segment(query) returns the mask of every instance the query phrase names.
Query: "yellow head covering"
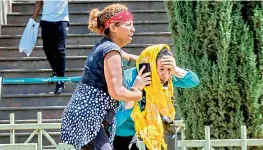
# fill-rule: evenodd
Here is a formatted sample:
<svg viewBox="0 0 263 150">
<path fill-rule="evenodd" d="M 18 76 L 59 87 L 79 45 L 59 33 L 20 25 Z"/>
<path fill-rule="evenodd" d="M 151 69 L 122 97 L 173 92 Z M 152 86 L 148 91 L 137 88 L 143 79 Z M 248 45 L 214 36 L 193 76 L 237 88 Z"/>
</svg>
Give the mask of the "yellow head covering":
<svg viewBox="0 0 263 150">
<path fill-rule="evenodd" d="M 164 44 L 161 44 L 148 47 L 141 53 L 136 63 L 137 71 L 140 63 L 150 63 L 151 71 L 151 78 L 152 80 L 150 85 L 145 87 L 144 89 L 146 93 L 146 104 L 145 109 L 142 113 L 138 103 L 135 104 L 131 116 L 134 121 L 136 133 L 138 137 L 141 137 L 149 150 L 162 150 L 161 146 L 165 150 L 167 149 L 167 145 L 165 144 L 163 130 L 162 120 L 160 114 L 167 117 L 171 120 L 174 120 L 175 116 L 175 109 L 172 103 L 173 90 L 173 86 L 172 81 L 169 81 L 168 86 L 168 90 L 163 90 L 162 84 L 158 75 L 156 67 L 156 62 L 157 54 L 162 50 L 166 48 L 170 50 L 169 46 Z"/>
</svg>

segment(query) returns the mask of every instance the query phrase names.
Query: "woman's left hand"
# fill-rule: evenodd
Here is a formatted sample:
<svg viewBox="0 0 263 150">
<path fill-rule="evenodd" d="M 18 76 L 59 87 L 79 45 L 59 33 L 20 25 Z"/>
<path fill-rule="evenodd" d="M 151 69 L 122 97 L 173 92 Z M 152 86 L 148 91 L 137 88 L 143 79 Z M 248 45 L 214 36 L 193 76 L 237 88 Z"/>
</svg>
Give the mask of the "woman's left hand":
<svg viewBox="0 0 263 150">
<path fill-rule="evenodd" d="M 173 56 L 165 55 L 167 56 L 163 56 L 163 58 L 161 60 L 163 66 L 169 69 L 170 69 L 172 74 L 176 74 L 176 70 L 177 66 L 176 65 L 175 58 Z"/>
<path fill-rule="evenodd" d="M 172 74 L 180 78 L 183 78 L 187 73 L 187 71 L 183 69 L 178 67 L 179 66 L 176 66 L 175 58 L 172 56 L 165 56 L 160 60 L 162 61 L 162 65 L 167 68 L 171 70 L 171 74 Z"/>
</svg>

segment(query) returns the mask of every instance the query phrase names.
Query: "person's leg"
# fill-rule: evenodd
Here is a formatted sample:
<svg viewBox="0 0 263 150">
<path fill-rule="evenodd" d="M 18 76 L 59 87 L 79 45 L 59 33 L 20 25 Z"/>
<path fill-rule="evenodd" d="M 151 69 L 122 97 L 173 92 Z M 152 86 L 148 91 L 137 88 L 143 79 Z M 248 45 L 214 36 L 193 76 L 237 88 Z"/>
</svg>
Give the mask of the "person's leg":
<svg viewBox="0 0 263 150">
<path fill-rule="evenodd" d="M 109 140 L 105 130 L 102 126 L 100 129 L 100 130 L 95 138 L 90 142 L 86 145 L 85 145 L 80 149 L 83 150 L 113 150 L 109 142 Z"/>
<path fill-rule="evenodd" d="M 57 22 L 57 47 L 55 52 L 56 56 L 57 67 L 56 74 L 59 77 L 64 77 L 65 71 L 65 63 L 66 65 L 65 56 L 65 49 L 67 33 L 68 22 L 62 21 L 61 22 Z M 63 92 L 64 88 L 64 82 L 60 81 L 56 83 L 56 88 L 54 93 L 57 94 L 61 94 Z"/>
<path fill-rule="evenodd" d="M 95 139 L 97 140 L 93 141 L 96 143 L 96 146 L 98 150 L 112 150 L 112 147 L 109 141 L 108 135 L 107 134 L 104 128 L 102 127 L 101 127 L 99 132 Z"/>
<path fill-rule="evenodd" d="M 55 73 L 56 71 L 56 55 L 55 53 L 57 45 L 56 42 L 56 25 L 54 23 L 45 21 L 41 21 L 40 23 L 41 27 L 41 35 L 43 43 L 43 49 L 47 58 L 48 61 L 51 67 L 53 72 Z"/>
<path fill-rule="evenodd" d="M 65 64 L 66 66 L 65 56 L 66 42 L 67 32 L 68 22 L 62 21 L 61 22 L 57 22 L 57 30 L 58 34 L 57 43 L 57 48 L 55 52 L 56 53 L 57 67 L 57 72 L 56 72 L 58 77 L 63 77 L 65 73 Z"/>
<path fill-rule="evenodd" d="M 90 143 L 81 147 L 81 150 L 96 150 L 93 143 L 91 141 Z"/>
<path fill-rule="evenodd" d="M 133 137 L 131 136 L 127 137 L 115 136 L 113 145 L 114 149 L 115 150 L 129 150 L 129 146 L 131 142 Z M 132 146 L 130 150 L 138 150 L 137 146 L 135 145 L 137 144 L 132 144 Z"/>
<path fill-rule="evenodd" d="M 133 144 L 130 150 L 139 150 L 137 146 L 135 145 L 137 144 Z"/>
</svg>

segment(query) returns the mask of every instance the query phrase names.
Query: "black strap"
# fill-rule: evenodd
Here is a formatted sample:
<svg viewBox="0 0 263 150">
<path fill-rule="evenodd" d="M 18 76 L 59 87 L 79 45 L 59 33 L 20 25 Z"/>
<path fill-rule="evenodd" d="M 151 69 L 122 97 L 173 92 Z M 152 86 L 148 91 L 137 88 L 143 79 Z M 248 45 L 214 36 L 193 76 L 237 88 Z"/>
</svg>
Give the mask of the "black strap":
<svg viewBox="0 0 263 150">
<path fill-rule="evenodd" d="M 109 128 L 112 123 L 112 119 L 113 120 L 115 115 L 115 111 L 112 109 L 108 110 L 107 111 L 102 122 L 102 123 L 107 134 L 108 135 L 109 135 L 108 130 L 109 132 Z"/>
</svg>

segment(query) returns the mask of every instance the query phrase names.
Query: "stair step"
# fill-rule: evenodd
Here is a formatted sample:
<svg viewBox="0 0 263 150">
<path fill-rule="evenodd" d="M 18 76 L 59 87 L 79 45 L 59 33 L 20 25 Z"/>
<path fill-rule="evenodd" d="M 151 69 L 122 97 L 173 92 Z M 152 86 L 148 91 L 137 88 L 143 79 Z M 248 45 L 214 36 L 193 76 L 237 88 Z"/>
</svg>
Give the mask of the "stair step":
<svg viewBox="0 0 263 150">
<path fill-rule="evenodd" d="M 130 12 L 133 14 L 135 22 L 136 21 L 168 21 L 168 18 L 165 10 L 135 10 Z M 30 18 L 32 17 L 32 13 L 8 13 L 7 16 L 7 23 L 10 24 L 24 24 L 28 22 L 29 18 Z M 84 11 L 80 12 L 70 12 L 69 16 L 70 22 L 71 23 L 87 23 L 89 18 L 89 11 Z M 42 19 L 41 18 L 41 14 L 40 13 L 37 19 L 38 20 Z"/>
<path fill-rule="evenodd" d="M 93 9 L 94 8 L 102 9 L 106 6 L 113 3 L 116 3 L 116 1 L 100 0 L 101 1 L 95 0 L 90 0 L 88 1 L 77 1 L 69 2 L 69 10 L 70 12 L 83 11 L 88 11 Z M 138 0 L 126 0 L 121 2 L 122 4 L 126 4 L 130 10 L 139 10 L 143 9 L 148 10 L 164 9 L 164 6 L 163 1 L 156 0 L 152 1 L 144 0 L 136 1 Z M 12 5 L 12 11 L 15 12 L 33 12 L 35 3 L 29 2 L 31 3 L 25 2 L 14 2 Z"/>
<path fill-rule="evenodd" d="M 170 44 L 172 43 L 172 40 L 170 36 L 170 32 L 144 32 L 142 33 L 136 33 L 133 35 L 133 39 L 131 43 L 132 44 L 159 44 L 163 43 Z M 83 45 L 87 44 L 90 45 L 96 43 L 98 43 L 102 38 L 102 36 L 97 34 L 70 34 L 67 36 L 66 45 Z M 16 35 L 10 36 L 6 35 L 2 35 L 1 37 L 0 35 L 0 47 L 7 46 L 18 46 L 21 38 L 21 35 Z M 42 45 L 42 41 L 40 35 L 36 43 L 36 46 Z"/>
<path fill-rule="evenodd" d="M 10 94 L 2 95 L 2 97 L 0 103 L 0 107 L 22 107 L 39 106 L 66 106 L 72 95 L 72 93 L 63 93 L 59 95 L 52 94 L 46 93 L 42 93 L 44 94 Z"/>
<path fill-rule="evenodd" d="M 46 59 L 46 57 L 4 57 L 0 58 L 0 66 L 1 70 L 6 69 L 45 69 L 50 68 L 50 65 Z M 87 56 L 67 56 L 66 59 L 66 68 L 81 68 L 84 66 Z"/>
<path fill-rule="evenodd" d="M 16 78 L 25 77 L 23 78 L 30 77 L 36 77 L 34 78 L 41 77 L 48 77 L 52 75 L 53 73 L 54 72 L 50 69 L 8 69 L 4 70 L 0 70 L 0 77 L 9 78 Z M 82 74 L 83 68 L 68 68 L 70 69 L 66 69 L 65 76 L 81 76 Z"/>
<path fill-rule="evenodd" d="M 42 84 L 7 84 L 2 86 L 2 94 L 10 94 L 10 91 L 13 94 L 38 94 L 49 93 L 53 93 L 55 89 L 56 86 L 55 83 L 44 83 Z M 73 83 L 65 82 L 65 89 L 63 93 L 71 93 L 75 90 L 76 86 L 76 83 Z"/>
<path fill-rule="evenodd" d="M 21 120 L 32 119 L 36 119 L 36 116 L 37 112 L 42 112 L 43 119 L 61 119 L 63 111 L 64 111 L 65 106 L 39 106 L 35 107 L 0 107 L 0 111 L 1 117 L 0 115 L 0 120 L 7 120 L 9 119 L 9 115 L 10 113 L 14 113 L 15 117 L 15 119 Z"/>
<path fill-rule="evenodd" d="M 94 46 L 95 45 L 67 45 L 66 48 L 66 56 L 88 56 L 89 53 Z M 19 53 L 18 47 L 16 46 L 12 46 L 14 47 L 0 47 L 0 56 L 3 57 L 26 57 L 26 54 L 24 53 Z M 141 51 L 147 47 L 153 45 L 151 44 L 130 44 L 126 46 L 122 49 L 126 52 L 139 55 Z M 43 50 L 42 46 L 35 46 L 35 47 L 30 57 L 46 57 Z"/>
<path fill-rule="evenodd" d="M 66 56 L 88 56 L 88 55 L 91 51 L 91 50 L 94 45 L 82 45 L 84 46 L 78 45 L 68 45 L 70 46 L 66 46 L 66 51 L 65 49 Z M 19 51 L 19 47 L 15 46 L 10 46 L 12 47 L 0 47 L 0 56 L 3 57 L 27 57 L 27 55 L 23 52 L 20 53 Z M 30 56 L 28 57 L 46 57 L 45 53 L 44 55 L 43 47 L 41 46 L 35 46 L 35 47 Z M 136 52 L 137 51 L 139 51 L 140 53 L 141 48 L 129 48 Z"/>
<path fill-rule="evenodd" d="M 164 21 L 138 21 L 133 23 L 136 30 L 136 33 L 141 32 L 160 32 L 160 31 L 164 32 L 168 32 L 168 22 Z M 26 25 L 24 24 L 9 24 L 7 25 L 2 25 L 2 35 L 22 35 L 24 31 Z M 89 29 L 88 28 L 88 24 L 86 23 L 81 23 L 83 24 L 77 23 L 71 23 L 69 27 L 68 33 L 71 34 L 87 34 L 91 33 Z M 41 34 L 41 30 L 39 30 L 39 35 Z"/>
</svg>

